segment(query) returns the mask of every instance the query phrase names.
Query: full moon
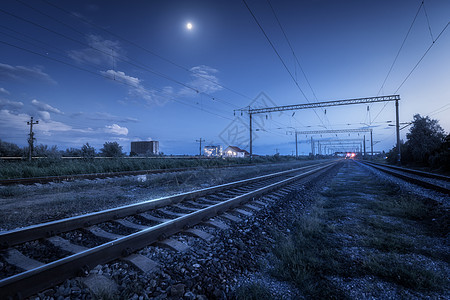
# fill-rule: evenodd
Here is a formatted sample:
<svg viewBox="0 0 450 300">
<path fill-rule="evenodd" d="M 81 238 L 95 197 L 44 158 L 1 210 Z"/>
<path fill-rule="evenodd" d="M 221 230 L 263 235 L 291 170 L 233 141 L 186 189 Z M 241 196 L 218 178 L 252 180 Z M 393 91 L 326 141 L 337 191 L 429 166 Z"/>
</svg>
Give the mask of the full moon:
<svg viewBox="0 0 450 300">
<path fill-rule="evenodd" d="M 193 27 L 192 22 L 191 24 L 190 22 L 186 24 L 186 28 L 189 30 L 191 30 Z"/>
</svg>

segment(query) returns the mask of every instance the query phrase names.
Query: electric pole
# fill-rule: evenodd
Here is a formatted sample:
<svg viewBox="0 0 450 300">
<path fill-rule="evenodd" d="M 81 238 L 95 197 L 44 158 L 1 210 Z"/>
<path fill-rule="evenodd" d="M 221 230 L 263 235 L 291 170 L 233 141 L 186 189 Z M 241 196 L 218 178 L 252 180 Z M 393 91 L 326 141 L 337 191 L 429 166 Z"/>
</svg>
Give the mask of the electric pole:
<svg viewBox="0 0 450 300">
<path fill-rule="evenodd" d="M 39 124 L 39 121 L 33 122 L 33 118 L 32 116 L 29 122 L 27 122 L 27 125 L 30 125 L 30 130 L 28 142 L 29 144 L 29 161 L 33 160 L 32 159 L 33 148 L 34 138 L 33 125 L 35 124 Z"/>
<path fill-rule="evenodd" d="M 198 140 L 195 141 L 200 143 L 199 146 L 199 156 L 203 155 L 201 154 L 202 152 L 202 142 L 205 142 L 205 140 L 204 140 L 201 138 Z"/>
</svg>

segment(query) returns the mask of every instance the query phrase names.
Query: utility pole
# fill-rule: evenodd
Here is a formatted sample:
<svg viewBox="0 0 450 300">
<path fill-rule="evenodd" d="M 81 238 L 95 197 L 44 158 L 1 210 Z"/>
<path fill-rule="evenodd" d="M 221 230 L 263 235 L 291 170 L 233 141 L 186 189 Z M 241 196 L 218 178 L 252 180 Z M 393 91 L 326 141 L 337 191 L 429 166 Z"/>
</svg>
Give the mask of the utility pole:
<svg viewBox="0 0 450 300">
<path fill-rule="evenodd" d="M 249 110 L 249 123 L 250 139 L 249 143 L 250 157 L 250 161 L 252 158 L 252 154 L 253 156 L 252 151 L 252 113 L 250 111 L 250 107 Z"/>
<path fill-rule="evenodd" d="M 400 138 L 399 119 L 399 107 L 398 100 L 395 101 L 396 113 L 396 125 L 397 151 L 398 151 L 397 156 L 397 164 L 400 165 L 401 165 L 401 155 L 400 142 Z"/>
<path fill-rule="evenodd" d="M 296 130 L 295 134 L 295 138 L 296 152 L 296 158 L 298 158 L 298 143 L 297 139 L 299 139 L 297 137 L 298 135 Z"/>
<path fill-rule="evenodd" d="M 34 142 L 34 138 L 33 125 L 35 124 L 39 124 L 39 121 L 33 122 L 33 118 L 32 116 L 29 122 L 27 122 L 27 125 L 30 125 L 30 130 L 28 142 L 29 144 L 29 161 L 33 160 L 32 159 L 32 155 L 34 146 L 33 147 Z"/>
<path fill-rule="evenodd" d="M 199 148 L 199 156 L 201 156 L 202 150 L 202 146 L 201 146 L 203 141 L 204 142 L 206 141 L 201 138 L 198 140 L 195 141 L 200 143 Z"/>
<path fill-rule="evenodd" d="M 372 130 L 370 130 L 370 134 L 371 148 L 371 159 L 373 159 L 373 137 Z"/>
<path fill-rule="evenodd" d="M 364 153 L 363 156 L 365 160 L 366 157 L 366 146 L 365 141 L 366 143 L 365 139 L 365 135 L 363 136 L 364 140 L 363 138 L 363 145 Z"/>
</svg>

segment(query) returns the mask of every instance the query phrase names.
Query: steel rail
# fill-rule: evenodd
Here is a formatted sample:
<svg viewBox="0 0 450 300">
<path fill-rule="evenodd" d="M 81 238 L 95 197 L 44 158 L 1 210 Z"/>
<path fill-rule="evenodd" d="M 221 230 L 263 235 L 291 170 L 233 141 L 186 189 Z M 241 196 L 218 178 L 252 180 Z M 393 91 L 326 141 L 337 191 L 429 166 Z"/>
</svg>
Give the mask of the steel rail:
<svg viewBox="0 0 450 300">
<path fill-rule="evenodd" d="M 238 165 L 210 166 L 201 167 L 203 166 L 183 168 L 177 168 L 146 170 L 127 171 L 111 172 L 100 173 L 84 174 L 63 175 L 55 176 L 48 176 L 36 177 L 22 178 L 0 179 L 0 185 L 27 184 L 41 183 L 42 184 L 52 182 L 70 181 L 78 179 L 89 179 L 106 178 L 124 176 L 137 175 L 156 174 L 176 172 L 191 171 L 198 170 L 202 168 L 207 169 L 219 169 L 223 168 L 236 167 L 255 166 L 257 164 L 240 164 Z"/>
<path fill-rule="evenodd" d="M 320 165 L 321 164 L 317 164 L 279 172 L 215 186 L 193 191 L 155 199 L 96 212 L 35 225 L 8 231 L 0 232 L 0 247 L 4 248 L 37 239 L 49 237 L 54 235 L 83 227 L 87 227 L 114 219 L 118 219 L 132 215 L 141 213 L 145 211 L 181 202 L 185 199 L 192 199 L 223 190 L 243 185 L 300 171 Z"/>
<path fill-rule="evenodd" d="M 195 168 L 176 168 L 172 169 L 166 169 L 146 170 L 130 171 L 110 172 L 102 173 L 80 174 L 53 176 L 34 177 L 24 178 L 0 179 L 0 185 L 24 184 L 45 183 L 53 182 L 70 181 L 78 179 L 88 179 L 105 178 L 122 176 L 135 175 L 158 174 L 162 173 L 175 172 L 180 172 L 184 171 L 195 170 Z"/>
<path fill-rule="evenodd" d="M 279 188 L 294 181 L 314 175 L 318 176 L 318 172 L 326 170 L 337 163 L 335 162 L 325 164 L 305 172 L 255 190 L 208 207 L 129 235 L 53 262 L 13 276 L 0 281 L 0 299 L 6 299 L 9 297 L 16 297 L 21 298 L 29 296 L 39 291 L 62 282 L 66 279 L 71 277 L 78 276 L 83 267 L 105 263 L 142 248 L 170 235 L 174 234 L 186 228 L 197 224 L 206 219 L 213 217 L 250 199 Z"/>
<path fill-rule="evenodd" d="M 432 183 L 431 182 L 422 180 L 416 177 L 411 176 L 404 173 L 398 173 L 404 170 L 402 170 L 395 168 L 394 172 L 394 168 L 390 168 L 387 166 L 382 166 L 378 164 L 374 164 L 364 161 L 360 162 L 367 165 L 368 165 L 378 170 L 383 172 L 394 176 L 409 182 L 425 188 L 440 192 L 445 194 L 450 195 L 450 189 L 444 186 Z"/>
<path fill-rule="evenodd" d="M 383 164 L 381 163 L 363 161 L 369 164 L 376 165 L 392 169 L 417 175 L 424 177 L 435 179 L 437 179 L 445 181 L 450 182 L 450 177 L 448 176 L 422 171 L 401 167 Z"/>
</svg>

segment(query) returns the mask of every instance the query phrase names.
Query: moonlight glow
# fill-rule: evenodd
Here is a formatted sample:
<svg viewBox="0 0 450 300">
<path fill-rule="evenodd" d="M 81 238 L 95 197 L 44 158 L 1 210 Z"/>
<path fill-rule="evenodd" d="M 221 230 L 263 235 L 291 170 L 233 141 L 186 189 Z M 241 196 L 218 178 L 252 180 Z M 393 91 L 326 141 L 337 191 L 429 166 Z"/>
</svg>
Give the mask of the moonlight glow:
<svg viewBox="0 0 450 300">
<path fill-rule="evenodd" d="M 186 25 L 186 27 L 188 30 L 192 30 L 193 27 L 192 23 L 188 22 Z"/>
</svg>

